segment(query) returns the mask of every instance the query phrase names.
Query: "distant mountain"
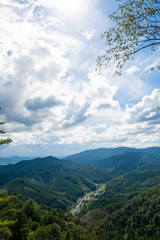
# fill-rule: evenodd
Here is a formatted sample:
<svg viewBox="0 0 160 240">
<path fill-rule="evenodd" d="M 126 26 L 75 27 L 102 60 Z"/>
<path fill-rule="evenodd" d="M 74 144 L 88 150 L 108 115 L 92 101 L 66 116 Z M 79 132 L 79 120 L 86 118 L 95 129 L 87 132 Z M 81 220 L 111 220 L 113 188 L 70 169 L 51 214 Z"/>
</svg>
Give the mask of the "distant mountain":
<svg viewBox="0 0 160 240">
<path fill-rule="evenodd" d="M 116 155 L 106 158 L 102 160 L 97 161 L 93 161 L 93 164 L 97 165 L 97 166 L 105 169 L 110 168 L 117 167 L 122 165 L 126 165 L 141 163 L 149 162 L 152 163 L 160 163 L 160 152 L 158 156 L 157 152 L 155 156 L 154 152 L 153 154 L 149 153 L 141 152 L 129 152 L 122 155 Z"/>
<path fill-rule="evenodd" d="M 11 164 L 2 166 L 0 166 L 0 173 L 3 173 L 11 175 L 12 174 L 16 174 L 17 177 L 24 177 L 28 174 L 34 172 L 41 172 L 49 170 L 50 171 L 59 173 L 65 175 L 80 175 L 88 178 L 95 182 L 104 182 L 110 179 L 110 174 L 109 174 L 105 171 L 101 169 L 91 165 L 86 165 L 80 164 L 70 160 L 60 160 L 60 159 L 49 156 L 50 157 L 42 158 L 38 158 L 31 160 L 29 160 L 21 161 L 15 164 Z"/>
<path fill-rule="evenodd" d="M 5 165 L 10 163 L 14 163 L 24 160 L 30 160 L 34 158 L 32 157 L 26 157 L 28 156 L 24 157 L 16 156 L 13 156 L 9 157 L 0 157 L 0 165 Z"/>
<path fill-rule="evenodd" d="M 106 171 L 102 169 L 95 166 L 89 164 L 85 165 L 74 162 L 70 160 L 62 160 L 50 156 L 45 158 L 38 158 L 31 160 L 27 160 L 21 161 L 17 163 L 0 166 L 0 185 L 1 189 L 5 189 L 12 193 L 16 192 L 21 194 L 24 198 L 25 197 L 31 198 L 39 202 L 44 203 L 48 206 L 58 208 L 62 208 L 63 210 L 67 210 L 68 206 L 72 204 L 76 201 L 79 197 L 84 196 L 86 190 L 96 190 L 96 186 L 95 183 L 104 183 L 109 180 L 111 180 L 111 175 Z"/>
<path fill-rule="evenodd" d="M 139 162 L 135 164 L 124 164 L 113 168 L 109 170 L 109 173 L 113 175 L 111 176 L 114 177 L 122 175 L 122 174 L 131 172 L 134 173 L 138 173 L 148 169 L 153 169 L 160 170 L 160 164 L 157 164 L 148 162 L 142 163 L 143 162 Z"/>
<path fill-rule="evenodd" d="M 95 165 L 101 168 L 106 169 L 111 172 L 109 169 L 114 168 L 121 167 L 119 166 L 126 165 L 125 168 L 126 173 L 129 169 L 127 168 L 135 168 L 135 166 L 131 166 L 139 163 L 143 163 L 148 162 L 153 163 L 160 164 L 160 148 L 158 147 L 154 147 L 143 149 L 128 148 L 122 147 L 123 148 L 107 149 L 102 149 L 90 150 L 77 154 L 69 156 L 65 159 L 70 159 L 78 163 L 89 163 L 93 165 Z M 106 155 L 110 155 L 112 154 L 113 155 L 102 159 L 101 159 L 106 153 Z"/>
<path fill-rule="evenodd" d="M 135 148 L 119 147 L 121 148 L 101 148 L 92 150 L 88 150 L 72 155 L 70 155 L 64 158 L 64 159 L 68 159 L 82 164 L 91 163 L 94 161 L 92 160 L 101 160 L 107 157 L 109 157 L 115 155 L 120 155 L 125 153 L 129 151 L 135 151 Z"/>
<path fill-rule="evenodd" d="M 25 160 L 12 164 L 4 165 L 0 165 L 0 187 L 7 190 L 12 193 L 15 192 L 22 194 L 23 197 L 31 198 L 39 202 L 44 203 L 48 206 L 55 208 L 61 208 L 66 211 L 79 197 L 84 196 L 86 190 L 92 191 L 96 189 L 95 183 L 103 183 L 107 182 L 104 197 L 108 198 L 116 196 L 121 196 L 126 198 L 130 198 L 147 188 L 158 184 L 160 180 L 160 148 L 155 148 L 157 147 L 142 149 L 128 148 L 109 149 L 100 149 L 87 151 L 71 156 L 74 161 L 67 159 L 60 159 L 50 156 L 43 158 L 37 158 L 30 160 Z M 82 160 L 82 162 L 88 164 L 81 164 L 77 162 Z M 104 157 L 106 154 L 113 156 Z"/>
<path fill-rule="evenodd" d="M 71 169 L 72 168 L 78 168 L 82 166 L 83 165 L 70 161 L 71 160 L 66 161 L 55 158 L 51 156 L 44 158 L 37 158 L 30 160 L 24 160 L 19 162 L 15 164 L 10 164 L 2 166 L 0 166 L 0 172 L 5 172 L 3 173 L 11 174 L 15 173 L 22 177 L 30 173 L 35 171 L 40 172 L 47 170 L 56 171 L 60 170 L 63 166 L 63 169 L 67 168 Z"/>
<path fill-rule="evenodd" d="M 123 147 L 120 147 L 118 148 L 101 148 L 92 150 L 88 150 L 72 155 L 70 155 L 64 158 L 64 159 L 68 159 L 82 164 L 86 164 L 88 163 L 97 165 L 95 160 L 100 160 L 116 155 L 122 155 L 129 152 L 140 152 L 145 153 L 152 154 L 160 152 L 160 147 L 141 148 L 138 149 L 134 148 Z"/>
</svg>

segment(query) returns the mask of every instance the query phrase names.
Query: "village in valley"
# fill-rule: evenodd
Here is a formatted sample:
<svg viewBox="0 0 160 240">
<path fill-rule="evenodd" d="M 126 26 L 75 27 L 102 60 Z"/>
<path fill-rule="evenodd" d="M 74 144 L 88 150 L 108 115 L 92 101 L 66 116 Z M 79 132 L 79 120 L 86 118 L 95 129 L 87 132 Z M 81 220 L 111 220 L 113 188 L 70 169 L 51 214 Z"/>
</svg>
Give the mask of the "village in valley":
<svg viewBox="0 0 160 240">
<path fill-rule="evenodd" d="M 79 198 L 77 201 L 77 205 L 76 206 L 72 208 L 71 212 L 73 216 L 78 213 L 79 213 L 83 206 L 84 206 L 85 202 L 91 202 L 97 199 L 95 198 L 98 198 L 98 195 L 102 195 L 105 191 L 105 184 L 96 184 L 97 189 L 96 190 L 96 191 L 87 192 L 83 198 Z"/>
</svg>

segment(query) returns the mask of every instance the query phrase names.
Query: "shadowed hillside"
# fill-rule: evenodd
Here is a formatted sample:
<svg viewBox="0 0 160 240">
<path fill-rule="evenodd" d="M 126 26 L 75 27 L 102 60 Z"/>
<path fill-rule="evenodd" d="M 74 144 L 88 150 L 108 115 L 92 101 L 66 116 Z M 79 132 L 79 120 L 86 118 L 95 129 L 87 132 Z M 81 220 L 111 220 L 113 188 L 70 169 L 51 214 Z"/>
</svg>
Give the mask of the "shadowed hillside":
<svg viewBox="0 0 160 240">
<path fill-rule="evenodd" d="M 46 204 L 48 206 L 56 208 L 61 208 L 66 211 L 78 198 L 84 196 L 85 191 L 92 191 L 96 190 L 95 183 L 105 182 L 111 179 L 110 174 L 106 171 L 91 165 L 85 165 L 79 164 L 69 160 L 60 160 L 56 158 L 50 156 L 45 158 L 37 158 L 32 160 L 22 161 L 15 164 L 11 164 L 3 166 L 0 166 L 0 185 L 2 189 L 7 189 L 10 193 L 18 192 L 24 197 L 32 198 L 36 201 Z"/>
<path fill-rule="evenodd" d="M 99 165 L 95 163 L 97 162 L 92 160 L 102 160 L 106 158 L 108 158 L 115 155 L 122 155 L 129 152 L 132 153 L 136 152 L 140 152 L 148 154 L 156 153 L 160 152 L 160 148 L 159 147 L 155 147 L 140 149 L 124 147 L 121 147 L 117 148 L 101 148 L 92 150 L 88 150 L 72 155 L 68 156 L 65 158 L 63 159 L 69 159 L 76 162 L 84 164 L 88 163 L 92 164 Z M 159 154 L 158 155 L 159 157 Z M 156 155 L 155 156 L 156 158 Z"/>
</svg>

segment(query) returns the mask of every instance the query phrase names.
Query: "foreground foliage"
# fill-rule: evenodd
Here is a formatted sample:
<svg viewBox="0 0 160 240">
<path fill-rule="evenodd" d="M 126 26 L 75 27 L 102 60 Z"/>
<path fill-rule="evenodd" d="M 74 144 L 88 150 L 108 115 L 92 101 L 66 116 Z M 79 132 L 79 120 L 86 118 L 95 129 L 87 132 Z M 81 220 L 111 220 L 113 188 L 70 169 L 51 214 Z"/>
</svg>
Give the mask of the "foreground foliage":
<svg viewBox="0 0 160 240">
<path fill-rule="evenodd" d="M 65 239 L 76 240 L 96 240 L 137 239 L 160 239 L 160 185 L 151 188 L 150 189 L 136 196 L 129 200 L 123 197 L 117 197 L 109 198 L 103 197 L 89 204 L 86 203 L 83 209 L 78 215 L 74 217 L 70 214 L 65 213 L 60 209 L 53 209 L 42 204 L 38 204 L 33 200 L 25 199 L 19 194 L 8 195 L 6 191 L 0 194 L 0 239 L 19 240 L 48 240 L 52 239 L 61 240 Z"/>
<path fill-rule="evenodd" d="M 145 162 L 132 164 L 120 165 L 114 168 L 110 169 L 110 175 L 105 171 L 92 166 L 80 166 L 70 161 L 64 161 L 49 157 L 44 159 L 37 159 L 30 161 L 22 161 L 15 165 L 1 166 L 1 173 L 0 178 L 6 183 L 0 191 L 0 239 L 17 240 L 48 240 L 52 239 L 63 240 L 99 240 L 134 239 L 136 240 L 143 239 L 147 240 L 152 239 L 160 239 L 160 168 L 159 164 Z M 86 190 L 90 193 L 90 198 L 86 198 L 84 205 L 79 213 L 74 216 L 70 213 L 67 213 L 68 210 L 78 207 L 76 202 L 78 198 L 84 196 Z M 102 179 L 103 184 L 96 185 L 90 178 L 90 174 L 94 180 L 97 177 L 97 183 Z M 47 170 L 48 167 L 56 171 Z M 105 192 L 100 190 L 105 187 Z M 97 186 L 96 196 L 94 191 Z M 72 163 L 72 169 L 68 167 Z M 22 178 L 24 171 L 26 175 Z M 33 169 L 38 171 L 32 171 Z"/>
<path fill-rule="evenodd" d="M 127 60 L 133 59 L 134 54 L 146 48 L 151 48 L 152 52 L 156 50 L 160 43 L 160 23 L 159 19 L 160 9 L 160 1 L 156 0 L 127 0 L 121 5 L 119 7 L 113 14 L 109 15 L 110 19 L 116 22 L 115 27 L 111 28 L 107 31 L 102 34 L 102 38 L 106 37 L 107 40 L 106 45 L 108 47 L 106 51 L 106 55 L 100 56 L 97 59 L 97 65 L 99 66 L 99 70 L 115 66 L 113 65 L 117 63 L 116 67 L 119 69 L 114 73 L 121 76 L 121 69 Z M 158 64 L 157 68 L 160 70 L 160 66 Z M 155 70 L 152 67 L 151 70 Z"/>
<path fill-rule="evenodd" d="M 90 206 L 84 208 L 82 212 L 73 220 L 78 226 L 82 226 L 90 230 L 94 229 L 93 221 L 96 225 L 101 227 L 95 231 L 96 235 L 96 239 L 108 240 L 113 239 L 132 239 L 136 240 L 141 239 L 160 239 L 160 185 L 156 186 L 147 191 L 135 197 L 130 200 L 123 198 L 118 197 L 109 199 L 105 198 L 100 199 L 94 202 Z M 110 212 L 106 221 L 105 219 L 109 211 Z M 87 218 L 88 215 L 88 222 L 83 220 Z M 104 223 L 102 227 L 100 223 Z"/>
<path fill-rule="evenodd" d="M 4 138 L 6 139 L 2 138 L 4 139 L 0 139 L 0 145 L 7 144 L 8 144 L 13 141 L 12 140 L 11 138 Z M 6 132 L 2 130 L 0 130 L 0 134 L 5 134 Z M 1 125 L 5 124 L 5 122 L 0 122 L 0 126 Z M 1 106 L 0 108 L 1 110 Z"/>
</svg>

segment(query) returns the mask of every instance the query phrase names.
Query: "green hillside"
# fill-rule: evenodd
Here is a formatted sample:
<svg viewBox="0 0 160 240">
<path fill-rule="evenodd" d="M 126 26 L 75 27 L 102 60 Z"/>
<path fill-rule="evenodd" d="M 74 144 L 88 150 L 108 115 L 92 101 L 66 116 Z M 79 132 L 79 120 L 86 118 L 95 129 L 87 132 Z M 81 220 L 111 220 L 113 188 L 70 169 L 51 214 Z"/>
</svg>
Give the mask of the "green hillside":
<svg viewBox="0 0 160 240">
<path fill-rule="evenodd" d="M 115 167 L 111 169 L 108 169 L 110 174 L 114 177 L 121 175 L 125 173 L 131 172 L 136 173 L 138 173 L 148 169 L 155 169 L 160 170 L 160 164 L 150 163 L 151 162 L 139 163 L 139 162 L 135 164 L 125 164 Z"/>
<path fill-rule="evenodd" d="M 81 164 L 68 160 L 60 160 L 57 158 L 49 157 L 30 160 L 4 166 L 0 166 L 0 179 L 1 189 L 0 191 L 0 239 L 21 240 L 40 240 L 44 239 L 48 240 L 52 239 L 67 240 L 81 240 L 138 239 L 160 239 L 159 234 L 160 202 L 159 198 L 160 190 L 160 164 L 154 163 L 158 157 L 159 152 L 148 153 L 138 152 L 134 152 L 110 157 L 99 161 L 99 163 L 107 164 L 110 168 L 105 169 L 89 164 Z M 80 197 L 86 199 L 79 212 L 74 217 L 70 212 L 71 210 L 76 209 L 77 201 Z M 24 217 L 25 224 L 20 225 L 21 219 Z M 105 192 L 99 192 L 101 187 L 105 187 Z M 87 194 L 91 194 L 91 198 L 86 198 Z M 16 221 L 19 221 L 19 227 L 16 227 Z M 21 232 L 26 231 L 23 238 Z M 144 162 L 148 160 L 150 156 L 150 162 Z M 9 199 L 10 194 L 14 196 Z M 1 197 L 6 197 L 2 201 Z M 62 209 L 57 211 L 52 209 Z M 61 215 L 62 220 L 58 220 Z"/>
<path fill-rule="evenodd" d="M 96 180 L 103 175 L 104 179 L 104 181 L 108 178 L 110 178 L 110 174 L 109 174 L 105 171 L 101 169 L 91 165 L 85 165 L 77 163 L 73 161 L 67 160 L 61 160 L 57 158 L 51 156 L 49 157 L 32 159 L 34 160 L 21 161 L 15 164 L 11 164 L 3 166 L 0 166 L 0 173 L 7 174 L 9 174 L 5 176 L 10 176 L 16 174 L 17 177 L 24 177 L 30 173 L 35 172 L 40 172 L 47 171 L 47 170 L 63 174 L 64 175 L 72 175 L 76 173 L 76 174 L 80 175 L 79 172 L 85 177 L 88 172 L 88 176 L 92 177 Z M 90 171 L 91 172 L 93 173 L 91 175 Z"/>
<path fill-rule="evenodd" d="M 31 160 L 27 160 L 21 161 L 15 164 L 11 164 L 2 166 L 0 166 L 0 172 L 3 172 L 8 174 L 15 173 L 22 177 L 22 176 L 26 175 L 31 172 L 38 171 L 36 172 L 41 172 L 46 170 L 57 171 L 62 169 L 69 169 L 80 168 L 84 168 L 84 166 L 82 165 L 68 160 L 68 161 L 58 159 L 51 156 L 43 158 L 38 158 Z"/>
<path fill-rule="evenodd" d="M 97 231 L 101 233 L 101 239 L 109 240 L 112 239 L 114 240 L 119 239 L 136 239 L 134 240 L 143 239 L 160 239 L 159 233 L 160 231 L 160 185 L 152 188 L 148 191 L 142 193 L 127 201 L 122 198 L 115 198 L 109 199 L 103 198 L 96 201 L 89 205 L 88 208 L 79 214 L 77 222 L 81 225 L 81 220 L 85 214 L 89 215 L 95 223 L 96 225 L 100 225 L 100 224 L 106 217 L 109 211 L 110 211 L 109 215 L 103 225 L 104 226 Z M 86 227 L 90 224 L 86 223 Z"/>
<path fill-rule="evenodd" d="M 156 169 L 148 169 L 139 171 L 150 165 L 137 165 L 137 172 L 132 171 L 116 177 L 112 174 L 112 178 L 107 181 L 104 194 L 100 194 L 95 197 L 94 201 L 84 201 L 84 205 L 79 213 L 74 216 L 69 213 L 63 213 L 63 211 L 71 210 L 72 205 L 76 202 L 79 197 L 83 197 L 85 192 L 84 188 L 90 192 L 96 189 L 95 184 L 89 179 L 77 174 L 64 174 L 47 170 L 42 172 L 31 172 L 24 178 L 16 178 L 3 185 L 3 188 L 8 190 L 13 195 L 8 195 L 6 190 L 0 190 L 0 239 L 21 240 L 40 240 L 44 239 L 48 240 L 52 239 L 67 240 L 101 240 L 134 239 L 136 240 L 143 239 L 147 240 L 152 239 L 159 239 L 160 225 L 160 170 Z M 80 172 L 85 173 L 85 169 L 75 169 L 75 173 Z M 89 165 L 85 168 L 89 170 Z M 106 171 L 101 170 L 101 174 Z M 91 168 L 95 170 L 95 166 Z M 156 164 L 150 164 L 153 166 Z"/>
<path fill-rule="evenodd" d="M 4 166 L 0 166 L 0 185 L 2 189 L 6 189 L 12 193 L 16 192 L 20 194 L 24 197 L 31 198 L 38 202 L 46 204 L 48 206 L 56 208 L 60 208 L 66 211 L 70 208 L 73 203 L 77 201 L 78 198 L 84 196 L 86 191 L 92 191 L 96 190 L 95 183 L 105 182 L 111 179 L 110 174 L 106 171 L 91 165 L 84 165 L 73 162 L 69 160 L 60 160 L 56 158 L 50 157 L 45 158 L 39 158 L 31 160 L 26 161 L 22 161 L 15 164 L 11 164 Z"/>
<path fill-rule="evenodd" d="M 90 150 L 88 150 L 72 155 L 66 157 L 65 159 L 69 159 L 76 162 L 85 164 L 86 163 L 92 163 L 93 160 L 101 160 L 108 157 L 115 155 L 120 155 L 125 153 L 129 151 L 133 152 L 137 150 L 134 148 L 120 147 L 118 148 L 102 148 Z"/>
<path fill-rule="evenodd" d="M 100 161 L 99 162 L 97 166 L 98 166 L 105 169 L 107 168 L 111 168 L 127 164 L 134 164 L 147 162 L 156 163 L 160 163 L 160 154 L 158 159 L 156 154 L 156 158 L 154 154 L 139 152 L 131 152 L 121 155 L 117 155 L 104 159 Z"/>
<path fill-rule="evenodd" d="M 8 192 L 13 193 L 18 192 L 16 193 L 22 194 L 23 197 L 31 198 L 35 200 L 36 202 L 43 203 L 48 206 L 50 206 L 54 208 L 60 208 L 66 211 L 68 206 L 69 206 L 72 204 L 72 200 L 68 200 L 65 195 L 65 193 L 61 193 L 61 194 L 57 192 L 51 187 L 41 183 L 35 180 L 31 179 L 24 179 L 19 178 L 11 180 L 9 183 L 8 183 L 3 186 L 3 190 L 4 189 L 8 190 Z M 83 193 L 84 192 L 80 191 L 80 195 L 83 195 Z M 77 189 L 77 193 L 78 191 L 80 189 Z"/>
<path fill-rule="evenodd" d="M 17 240 L 98 240 L 126 240 L 133 239 L 137 240 L 144 239 L 144 240 L 159 239 L 160 225 L 160 184 L 132 198 L 131 200 L 127 200 L 121 197 L 118 197 L 110 199 L 103 197 L 93 202 L 88 205 L 86 204 L 80 213 L 75 217 L 68 213 L 64 214 L 62 210 L 58 209 L 53 209 L 42 204 L 37 204 L 34 200 L 24 198 L 18 194 L 8 195 L 6 191 L 0 190 L 0 239 Z"/>
<path fill-rule="evenodd" d="M 160 157 L 160 149 L 159 147 L 143 148 L 145 149 L 139 148 L 140 149 L 133 148 L 123 147 L 120 147 L 116 148 L 101 148 L 92 150 L 88 150 L 72 155 L 66 157 L 65 159 L 69 159 L 78 163 L 86 164 L 86 163 L 98 165 L 100 161 L 101 160 L 115 156 L 123 155 L 126 153 L 134 153 L 138 152 L 147 155 L 153 154 L 156 159 L 159 159 Z M 101 166 L 104 168 L 107 168 L 105 167 Z M 147 160 L 146 158 L 145 162 Z M 103 161 L 102 162 L 103 164 Z"/>
<path fill-rule="evenodd" d="M 96 188 L 95 184 L 90 180 L 81 176 L 74 175 L 66 177 L 60 174 L 49 171 L 47 171 L 40 173 L 32 173 L 27 176 L 27 178 L 17 178 L 10 181 L 6 184 L 0 187 L 3 189 L 5 189 L 12 193 L 16 192 L 20 193 L 24 197 L 31 198 L 38 202 L 43 203 L 48 206 L 55 208 L 60 208 L 66 211 L 72 203 L 77 201 L 78 198 L 84 196 L 85 191 L 82 189 L 87 189 L 88 191 L 95 190 Z"/>
<path fill-rule="evenodd" d="M 38 204 L 34 201 L 30 199 L 24 199 L 21 195 L 17 194 L 9 195 L 6 192 L 0 191 L 0 239 L 3 240 L 54 240 L 80 240 L 86 238 L 90 240 L 93 234 L 88 233 L 78 232 L 74 226 L 68 221 L 67 216 L 62 210 L 58 209 L 53 209 L 48 207 L 43 204 Z"/>
<path fill-rule="evenodd" d="M 159 180 L 158 182 L 160 175 L 160 170 L 152 169 L 147 169 L 147 170 L 137 173 L 129 172 L 131 173 L 126 173 L 114 178 L 110 181 L 107 182 L 105 190 L 104 197 L 108 197 L 111 198 L 117 196 L 123 196 L 129 198 L 131 198 L 141 192 L 146 190 L 149 187 L 154 186 L 160 184 Z"/>
</svg>

